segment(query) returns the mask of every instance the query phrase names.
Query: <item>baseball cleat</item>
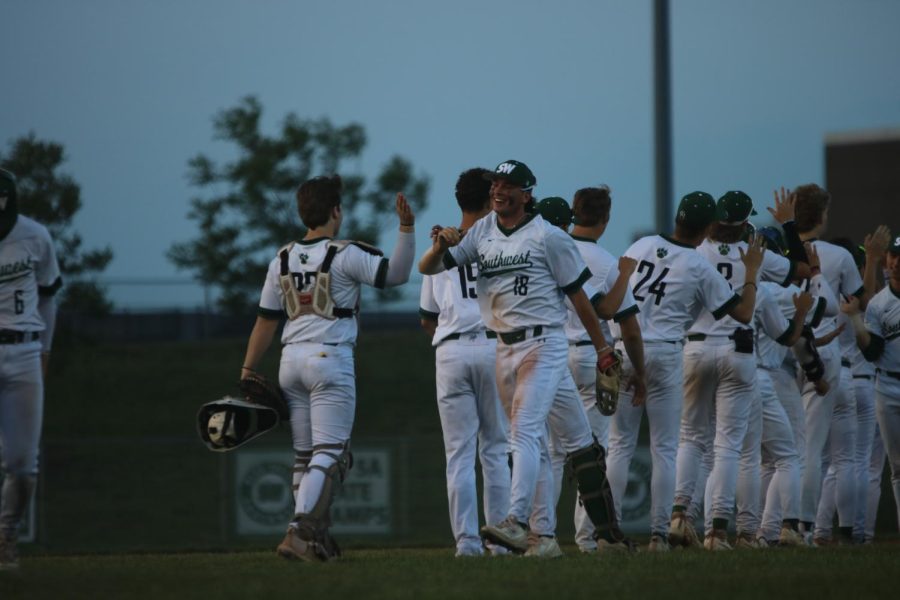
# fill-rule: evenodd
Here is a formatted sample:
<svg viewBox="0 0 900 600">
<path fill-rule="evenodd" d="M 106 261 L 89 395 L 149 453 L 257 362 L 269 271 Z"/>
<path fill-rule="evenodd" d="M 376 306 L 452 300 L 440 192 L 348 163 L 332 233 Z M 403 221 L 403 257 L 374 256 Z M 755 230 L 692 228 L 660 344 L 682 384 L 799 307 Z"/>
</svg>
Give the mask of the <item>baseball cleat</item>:
<svg viewBox="0 0 900 600">
<path fill-rule="evenodd" d="M 481 536 L 485 541 L 497 544 L 517 553 L 524 553 L 528 548 L 528 532 L 527 527 L 518 522 L 515 518 L 511 516 L 496 525 L 486 525 L 481 530 Z"/>
<path fill-rule="evenodd" d="M 692 524 L 688 519 L 684 511 L 676 511 L 672 513 L 667 537 L 670 545 L 674 547 L 698 547 L 702 545 L 696 532 Z"/>
<path fill-rule="evenodd" d="M 15 538 L 0 535 L 0 571 L 15 570 L 19 568 L 19 560 L 18 551 Z"/>
<path fill-rule="evenodd" d="M 650 539 L 647 550 L 650 552 L 668 552 L 671 548 L 667 539 L 666 536 L 658 534 L 653 534 Z"/>
<path fill-rule="evenodd" d="M 778 542 L 778 546 L 787 547 L 803 547 L 807 545 L 802 534 L 798 531 L 794 530 L 789 527 L 782 527 L 780 531 Z"/>
<path fill-rule="evenodd" d="M 564 555 L 555 537 L 543 536 L 538 536 L 529 546 L 523 555 L 527 557 L 548 558 L 558 558 Z"/>
<path fill-rule="evenodd" d="M 481 557 L 485 554 L 483 550 L 480 546 L 468 545 L 457 547 L 455 555 L 456 558 L 465 557 Z"/>
<path fill-rule="evenodd" d="M 742 532 L 736 536 L 734 547 L 736 549 L 752 549 L 767 548 L 768 546 L 764 538 L 756 538 L 752 533 Z"/>
<path fill-rule="evenodd" d="M 301 533 L 294 527 L 290 527 L 286 533 L 285 537 L 276 549 L 277 554 L 282 557 L 291 560 L 302 560 L 308 562 L 323 562 L 328 560 L 327 554 L 315 541 L 302 538 Z"/>
<path fill-rule="evenodd" d="M 732 546 L 727 541 L 726 531 L 714 531 L 706 536 L 703 543 L 703 547 L 707 550 L 714 551 L 719 551 L 732 550 Z"/>
</svg>

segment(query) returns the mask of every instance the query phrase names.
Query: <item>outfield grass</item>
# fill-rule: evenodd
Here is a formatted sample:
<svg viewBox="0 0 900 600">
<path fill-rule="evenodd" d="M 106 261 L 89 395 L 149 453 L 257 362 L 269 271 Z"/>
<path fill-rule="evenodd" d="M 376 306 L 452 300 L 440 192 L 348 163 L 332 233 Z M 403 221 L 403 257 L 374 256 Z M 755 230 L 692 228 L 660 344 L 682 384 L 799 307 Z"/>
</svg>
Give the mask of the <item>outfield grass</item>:
<svg viewBox="0 0 900 600">
<path fill-rule="evenodd" d="M 866 598 L 895 598 L 900 572 L 900 544 L 885 544 L 867 547 L 726 552 L 687 551 L 656 554 L 585 556 L 567 546 L 565 558 L 550 561 L 515 557 L 454 559 L 450 550 L 407 549 L 350 551 L 339 563 L 313 564 L 286 561 L 269 552 L 203 554 L 36 557 L 24 558 L 19 572 L 0 573 L 0 595 L 3 599 L 84 598 L 214 598 L 218 600 L 256 598 L 358 599 L 363 598 L 429 599 L 520 598 L 575 599 L 667 597 L 696 599 L 771 598 L 836 598 L 858 600 Z"/>
</svg>

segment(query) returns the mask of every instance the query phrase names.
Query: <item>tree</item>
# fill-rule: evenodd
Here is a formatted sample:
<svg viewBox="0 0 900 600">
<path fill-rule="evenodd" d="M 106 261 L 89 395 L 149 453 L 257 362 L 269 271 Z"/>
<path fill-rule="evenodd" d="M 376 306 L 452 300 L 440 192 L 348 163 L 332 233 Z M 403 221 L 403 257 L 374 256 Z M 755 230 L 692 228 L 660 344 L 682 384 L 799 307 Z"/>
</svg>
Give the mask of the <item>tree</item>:
<svg viewBox="0 0 900 600">
<path fill-rule="evenodd" d="M 173 244 L 166 255 L 178 268 L 193 271 L 200 282 L 218 290 L 218 306 L 228 313 L 241 313 L 252 307 L 269 263 L 280 246 L 303 235 L 304 229 L 297 213 L 294 193 L 300 183 L 315 175 L 340 173 L 344 184 L 341 237 L 377 244 L 381 230 L 396 217 L 393 208 L 397 191 L 403 191 L 416 212 L 426 207 L 429 182 L 425 176 L 415 176 L 410 162 L 399 156 L 393 156 L 369 186 L 362 175 L 344 172 L 349 161 L 359 157 L 366 144 L 365 128 L 355 122 L 338 128 L 326 118 L 314 120 L 301 119 L 291 112 L 283 120 L 278 135 L 269 137 L 259 131 L 263 109 L 257 98 L 248 95 L 235 107 L 220 111 L 213 119 L 214 137 L 237 145 L 237 158 L 220 166 L 202 153 L 189 160 L 189 179 L 192 185 L 213 191 L 209 197 L 193 197 L 188 217 L 198 223 L 201 233 L 195 240 Z"/>
<path fill-rule="evenodd" d="M 82 206 L 80 186 L 70 175 L 56 171 L 66 160 L 63 146 L 58 142 L 39 140 L 33 132 L 9 142 L 9 155 L 0 155 L 0 165 L 17 176 L 19 213 L 33 218 L 47 227 L 54 240 L 64 286 L 59 299 L 61 308 L 98 315 L 108 314 L 114 308 L 104 289 L 95 276 L 104 271 L 114 256 L 110 247 L 88 250 L 82 249 L 82 238 L 72 227 L 72 219 Z"/>
</svg>

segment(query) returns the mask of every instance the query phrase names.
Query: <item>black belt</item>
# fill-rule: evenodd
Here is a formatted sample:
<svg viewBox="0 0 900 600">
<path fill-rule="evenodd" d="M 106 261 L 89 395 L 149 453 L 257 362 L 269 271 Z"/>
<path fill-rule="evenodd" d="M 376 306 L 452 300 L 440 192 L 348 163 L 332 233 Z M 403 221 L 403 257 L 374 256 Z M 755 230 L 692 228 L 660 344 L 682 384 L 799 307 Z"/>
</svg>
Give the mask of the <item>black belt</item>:
<svg viewBox="0 0 900 600">
<path fill-rule="evenodd" d="M 532 329 L 528 328 L 507 332 L 502 332 L 498 334 L 503 343 L 509 345 L 523 341 L 528 337 L 528 332 L 532 330 Z M 533 335 L 530 337 L 539 337 L 543 332 L 543 325 L 538 325 L 533 328 Z"/>
<path fill-rule="evenodd" d="M 16 344 L 31 341 L 37 341 L 40 337 L 40 332 L 25 332 L 13 330 L 0 330 L 0 344 Z"/>
<path fill-rule="evenodd" d="M 727 337 L 725 336 L 710 336 L 706 334 L 698 333 L 700 334 L 691 334 L 687 336 L 687 341 L 703 341 L 711 337 Z M 732 340 L 735 339 L 733 335 L 728 335 L 727 338 Z"/>
<path fill-rule="evenodd" d="M 844 367 L 850 368 L 852 365 L 852 364 L 849 360 L 843 359 L 841 359 L 841 365 Z"/>
<path fill-rule="evenodd" d="M 855 379 L 865 379 L 870 380 L 874 377 L 871 375 L 853 375 L 852 378 Z"/>
<path fill-rule="evenodd" d="M 444 337 L 442 341 L 451 340 L 459 340 L 462 336 L 466 336 L 471 335 L 468 333 L 452 333 Z M 497 339 L 497 333 L 493 331 L 489 330 L 484 330 L 485 336 L 489 339 Z M 473 334 L 479 334 L 479 332 L 470 332 Z"/>
<path fill-rule="evenodd" d="M 587 346 L 593 345 L 593 342 L 589 340 L 583 340 L 575 343 L 574 346 L 578 347 Z"/>
<path fill-rule="evenodd" d="M 899 379 L 900 379 L 900 372 L 890 371 L 880 369 L 876 369 L 877 373 L 887 375 L 894 378 Z"/>
</svg>

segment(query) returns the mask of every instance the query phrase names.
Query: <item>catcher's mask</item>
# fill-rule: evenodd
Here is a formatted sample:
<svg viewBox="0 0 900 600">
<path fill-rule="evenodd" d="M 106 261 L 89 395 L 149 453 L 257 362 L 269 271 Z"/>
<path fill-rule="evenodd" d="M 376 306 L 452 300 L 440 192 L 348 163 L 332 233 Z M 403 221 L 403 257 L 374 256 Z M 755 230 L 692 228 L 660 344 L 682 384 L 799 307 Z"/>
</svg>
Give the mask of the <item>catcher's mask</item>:
<svg viewBox="0 0 900 600">
<path fill-rule="evenodd" d="M 279 417 L 275 409 L 228 395 L 220 399 L 203 405 L 198 412 L 198 434 L 211 451 L 225 452 L 232 450 L 276 427 L 279 422 Z"/>
</svg>

